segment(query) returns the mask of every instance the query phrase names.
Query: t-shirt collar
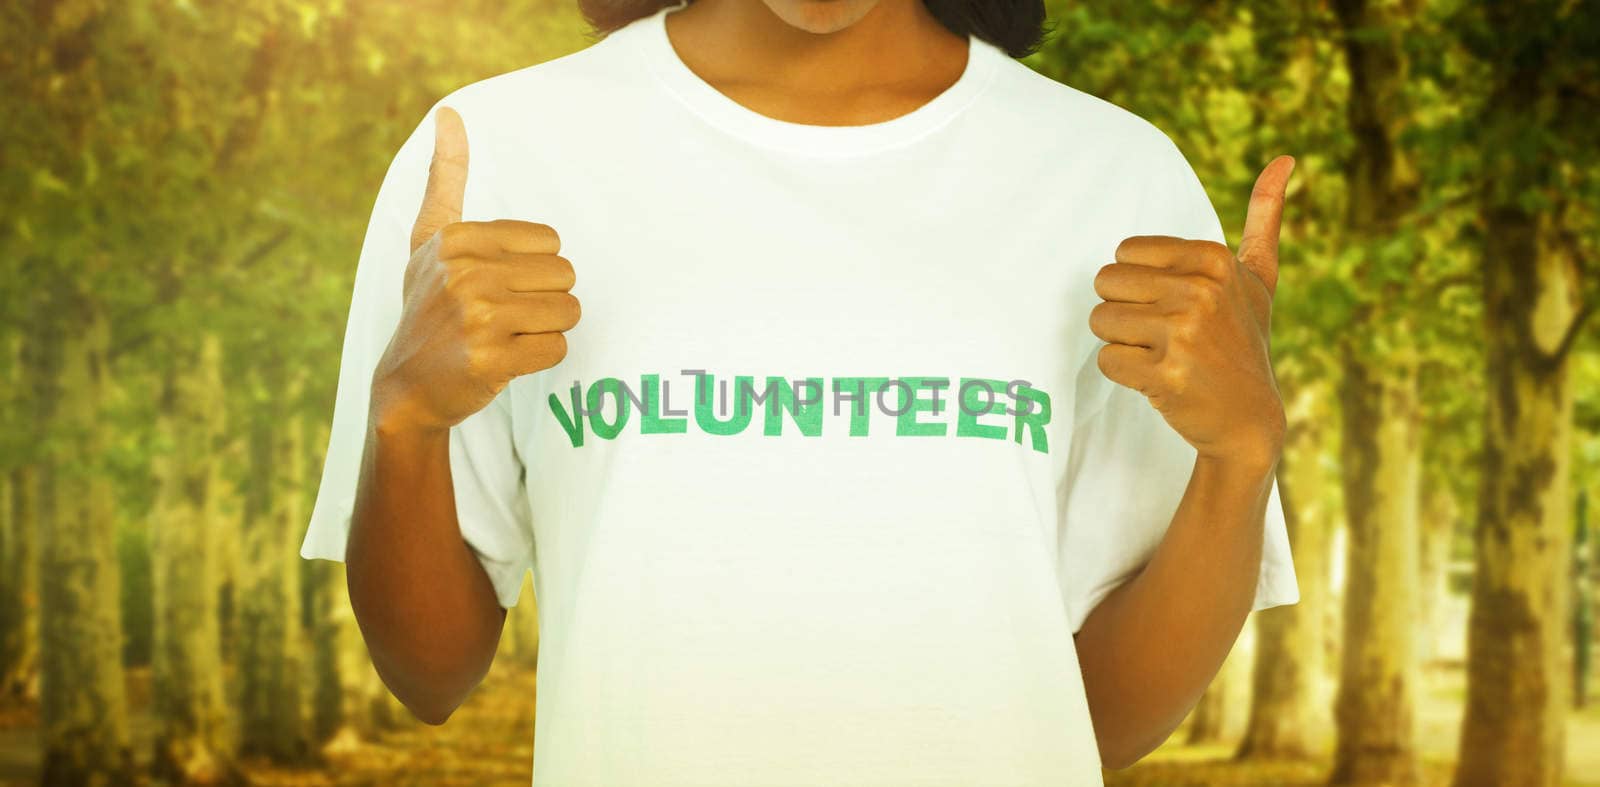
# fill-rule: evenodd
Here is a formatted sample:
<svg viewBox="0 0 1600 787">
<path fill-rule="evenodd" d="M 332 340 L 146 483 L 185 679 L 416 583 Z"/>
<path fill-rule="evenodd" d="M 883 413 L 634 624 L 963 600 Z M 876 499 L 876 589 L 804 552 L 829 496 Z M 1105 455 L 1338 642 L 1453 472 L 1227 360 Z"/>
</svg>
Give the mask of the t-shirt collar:
<svg viewBox="0 0 1600 787">
<path fill-rule="evenodd" d="M 672 45 L 664 22 L 667 15 L 688 6 L 686 1 L 664 7 L 617 32 L 625 32 L 634 39 L 631 44 L 643 61 L 643 65 L 675 98 L 714 127 L 755 144 L 804 154 L 827 155 L 862 155 L 902 146 L 933 132 L 961 113 L 985 90 L 1000 61 L 1008 57 L 1000 48 L 970 33 L 967 64 L 955 83 L 913 111 L 888 120 L 864 125 L 830 126 L 796 123 L 766 116 L 742 105 L 703 80 L 683 62 Z"/>
</svg>

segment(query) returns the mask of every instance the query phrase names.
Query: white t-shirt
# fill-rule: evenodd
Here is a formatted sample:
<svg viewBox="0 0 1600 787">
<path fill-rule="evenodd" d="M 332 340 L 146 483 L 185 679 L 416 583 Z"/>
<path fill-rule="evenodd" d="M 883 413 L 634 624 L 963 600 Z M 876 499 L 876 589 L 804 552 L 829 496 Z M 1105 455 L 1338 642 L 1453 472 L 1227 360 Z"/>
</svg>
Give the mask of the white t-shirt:
<svg viewBox="0 0 1600 787">
<path fill-rule="evenodd" d="M 465 118 L 472 156 L 463 218 L 537 220 L 559 231 L 585 312 L 558 367 L 516 379 L 490 406 L 452 430 L 451 465 L 460 528 L 508 607 L 531 569 L 542 622 L 533 783 L 546 787 L 1100 785 L 1099 762 L 1072 637 L 1096 603 L 1149 559 L 1183 496 L 1196 453 L 1137 392 L 1106 380 L 1094 361 L 1101 343 L 1087 328 L 1094 274 L 1127 235 L 1164 234 L 1224 241 L 1217 215 L 1184 156 L 1161 131 L 1127 111 L 1042 76 L 975 36 L 960 80 L 922 107 L 886 122 L 851 127 L 792 124 L 748 110 L 693 74 L 671 48 L 663 20 L 675 5 L 621 28 L 583 51 L 463 87 L 443 100 Z M 358 266 L 324 476 L 301 554 L 342 560 L 360 463 L 371 374 L 398 320 L 410 225 L 420 203 L 434 137 L 431 111 L 398 152 L 380 190 Z M 1255 609 L 1299 599 L 1277 489 L 1273 488 Z"/>
</svg>

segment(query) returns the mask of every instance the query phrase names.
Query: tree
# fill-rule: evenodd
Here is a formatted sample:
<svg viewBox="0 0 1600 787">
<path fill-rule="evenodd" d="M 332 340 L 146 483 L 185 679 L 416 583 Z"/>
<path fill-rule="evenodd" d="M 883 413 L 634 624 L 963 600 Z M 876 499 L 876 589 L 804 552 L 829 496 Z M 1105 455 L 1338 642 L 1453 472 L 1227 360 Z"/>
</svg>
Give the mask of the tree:
<svg viewBox="0 0 1600 787">
<path fill-rule="evenodd" d="M 1278 153 L 1294 153 L 1299 161 L 1288 198 L 1282 247 L 1283 285 L 1274 304 L 1272 347 L 1275 372 L 1289 408 L 1291 440 L 1277 471 L 1301 588 L 1300 604 L 1259 613 L 1250 720 L 1238 755 L 1245 757 L 1297 756 L 1327 721 L 1318 697 L 1324 650 L 1338 640 L 1328 634 L 1333 601 L 1327 579 L 1332 532 L 1340 513 L 1339 489 L 1324 468 L 1327 452 L 1341 444 L 1339 432 L 1322 426 L 1339 413 L 1328 386 L 1339 384 L 1345 361 L 1337 346 L 1356 316 L 1364 279 L 1356 269 L 1360 256 L 1346 244 L 1350 194 L 1345 165 L 1351 154 L 1346 112 L 1349 79 L 1340 42 L 1325 33 L 1337 25 L 1322 6 L 1247 0 L 1226 5 L 1141 0 L 1137 2 L 1078 2 L 1054 4 L 1057 32 L 1033 63 L 1044 74 L 1126 107 L 1160 127 L 1186 152 L 1222 217 L 1241 215 L 1258 164 Z"/>
<path fill-rule="evenodd" d="M 132 765 L 121 660 L 122 638 L 117 591 L 114 500 L 98 461 L 103 452 L 104 434 L 97 424 L 108 384 L 105 355 L 110 331 L 104 317 L 75 298 L 80 307 L 81 331 L 61 343 L 60 418 L 68 427 L 59 430 L 52 447 L 50 489 L 54 502 L 44 532 L 41 566 L 41 716 L 45 749 L 43 779 L 48 784 L 121 783 L 130 777 Z"/>
<path fill-rule="evenodd" d="M 226 686 L 231 698 L 250 694 L 257 710 L 285 700 L 259 690 L 305 673 L 297 552 L 320 445 L 308 447 L 298 431 L 328 414 L 360 232 L 385 165 L 430 104 L 456 86 L 572 51 L 582 43 L 575 10 L 563 0 L 478 0 L 385 4 L 273 0 L 231 5 L 95 0 L 41 0 L 0 6 L 0 201 L 7 206 L 0 234 L 0 312 L 0 378 L 26 383 L 0 392 L 0 493 L 8 496 L 0 533 L 0 693 L 39 689 L 50 778 L 65 783 L 103 778 L 123 783 L 128 747 L 117 589 L 134 590 L 115 564 L 118 529 L 128 555 L 143 562 L 144 522 L 153 522 L 161 650 L 155 664 L 159 747 L 186 764 L 212 739 L 213 673 L 211 617 L 272 646 L 257 655 L 228 636 L 244 683 Z M 252 497 L 253 550 L 284 567 L 276 576 L 225 576 L 220 603 L 196 571 L 228 573 L 235 550 L 234 486 Z M 232 451 L 257 417 L 268 419 L 270 465 L 298 455 L 299 469 L 282 478 Z M 211 390 L 196 388 L 197 325 L 224 348 Z M 303 372 L 304 392 L 240 383 L 253 368 L 285 382 Z M 281 588 L 282 606 L 270 609 L 243 588 Z M 340 673 L 320 670 L 319 697 L 336 692 Z M 205 446 L 203 435 L 219 429 L 223 439 Z M 161 450 L 164 440 L 184 447 L 178 455 Z"/>
<path fill-rule="evenodd" d="M 153 517 L 154 607 L 156 612 L 153 696 L 157 726 L 153 768 L 157 774 L 181 783 L 214 783 L 234 777 L 232 729 L 225 714 L 218 611 L 215 543 L 225 531 L 219 503 L 223 489 L 217 460 L 226 424 L 223 409 L 224 388 L 220 373 L 220 342 L 216 334 L 202 334 L 191 363 L 165 391 L 159 431 L 169 437 L 167 454 L 159 458 L 155 469 L 162 491 Z"/>
<path fill-rule="evenodd" d="M 1590 568 L 1592 562 L 1588 521 L 1588 490 L 1580 490 L 1577 498 L 1576 521 L 1574 529 L 1574 564 L 1573 568 L 1574 606 L 1572 617 L 1574 643 L 1573 686 L 1574 707 L 1581 708 L 1586 707 L 1588 699 L 1588 685 L 1593 637 L 1593 603 L 1588 589 Z"/>
<path fill-rule="evenodd" d="M 1600 3 L 1540 2 L 1515 6 L 1467 3 L 1453 9 L 1444 22 L 1468 60 L 1460 83 L 1474 99 L 1453 132 L 1472 167 L 1456 169 L 1480 215 L 1469 239 L 1479 253 L 1487 353 L 1483 464 L 1475 537 L 1475 567 L 1468 641 L 1468 693 L 1455 785 L 1556 785 L 1562 783 L 1569 684 L 1566 659 L 1572 498 L 1568 473 L 1574 404 L 1570 372 L 1571 351 L 1600 299 L 1594 272 L 1597 134 L 1586 118 L 1600 110 Z"/>
<path fill-rule="evenodd" d="M 1366 0 L 1338 0 L 1332 4 L 1341 31 L 1349 85 L 1346 114 L 1353 145 L 1344 165 L 1347 188 L 1347 231 L 1361 257 L 1354 273 L 1370 294 L 1356 305 L 1353 323 L 1338 345 L 1345 365 L 1340 385 L 1344 493 L 1349 533 L 1342 661 L 1335 712 L 1338 735 L 1331 784 L 1411 784 L 1417 781 L 1414 636 L 1411 630 L 1417 613 L 1418 503 L 1420 472 L 1419 354 L 1411 339 L 1418 317 L 1409 288 L 1421 283 L 1404 272 L 1417 270 L 1421 251 L 1399 221 L 1414 209 L 1417 195 L 1414 170 L 1397 140 L 1412 114 L 1406 97 L 1407 64 L 1399 42 L 1405 33 L 1389 5 Z"/>
<path fill-rule="evenodd" d="M 291 415 L 283 419 L 257 418 L 252 437 L 253 468 L 260 481 L 253 489 L 245 514 L 243 577 L 239 607 L 241 638 L 239 674 L 239 704 L 242 750 L 284 761 L 303 761 L 312 756 L 308 690 L 305 675 L 304 633 L 301 620 L 298 539 L 305 521 L 301 489 L 305 475 L 302 420 Z M 298 375 L 282 388 L 284 401 L 297 401 L 304 376 Z"/>
<path fill-rule="evenodd" d="M 39 475 L 37 446 L 39 434 L 40 412 L 28 412 L 42 401 L 30 395 L 37 364 L 34 343 L 24 341 L 22 334 L 15 334 L 9 343 L 10 393 L 6 402 L 6 434 L 11 436 L 4 452 L 15 460 L 0 467 L 0 481 L 4 494 L 0 496 L 0 701 L 24 699 L 36 694 L 38 635 L 38 541 L 35 523 L 38 517 Z"/>
<path fill-rule="evenodd" d="M 1230 653 L 1190 714 L 1187 740 L 1188 744 L 1215 744 L 1224 742 L 1235 733 L 1241 700 L 1248 688 L 1246 678 L 1250 673 L 1249 632 L 1246 631 L 1243 639 Z"/>
<path fill-rule="evenodd" d="M 1297 395 L 1288 403 L 1289 427 L 1277 473 L 1281 501 L 1294 554 L 1300 594 L 1299 604 L 1255 612 L 1257 647 L 1252 679 L 1251 704 L 1245 735 L 1236 755 L 1240 758 L 1294 759 L 1313 755 L 1311 739 L 1321 704 L 1320 680 L 1325 669 L 1323 656 L 1324 624 L 1329 595 L 1328 574 L 1331 522 L 1323 491 L 1327 483 L 1322 461 L 1328 393 L 1325 386 L 1306 383 L 1293 387 Z"/>
</svg>

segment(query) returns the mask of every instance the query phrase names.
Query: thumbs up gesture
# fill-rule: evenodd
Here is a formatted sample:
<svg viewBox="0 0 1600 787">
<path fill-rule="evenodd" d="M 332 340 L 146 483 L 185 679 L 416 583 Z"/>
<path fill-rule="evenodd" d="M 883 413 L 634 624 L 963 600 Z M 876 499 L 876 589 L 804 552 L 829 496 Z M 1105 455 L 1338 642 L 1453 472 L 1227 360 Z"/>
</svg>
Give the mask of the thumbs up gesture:
<svg viewBox="0 0 1600 787">
<path fill-rule="evenodd" d="M 581 313 L 578 300 L 569 292 L 575 281 L 573 265 L 559 254 L 559 236 L 550 226 L 518 220 L 460 221 L 469 161 L 466 132 L 460 115 L 448 107 L 439 107 L 435 117 L 435 145 L 424 196 L 411 236 L 411 255 L 404 274 L 402 313 L 394 334 L 373 375 L 372 416 L 380 422 L 407 429 L 445 430 L 485 407 L 514 377 L 550 368 L 564 358 L 567 348 L 563 332 L 575 326 Z"/>
<path fill-rule="evenodd" d="M 1129 237 L 1115 249 L 1115 262 L 1101 267 L 1094 280 L 1095 292 L 1104 300 L 1091 310 L 1089 325 L 1094 334 L 1108 343 L 1098 353 L 1097 364 L 1108 379 L 1143 393 L 1174 429 L 1204 457 L 1269 466 L 1278 458 L 1286 425 L 1269 355 L 1270 312 L 1278 277 L 1278 236 L 1287 183 L 1295 161 L 1282 155 L 1269 163 L 1259 176 L 1252 193 L 1238 254 L 1219 243 L 1162 236 Z"/>
</svg>

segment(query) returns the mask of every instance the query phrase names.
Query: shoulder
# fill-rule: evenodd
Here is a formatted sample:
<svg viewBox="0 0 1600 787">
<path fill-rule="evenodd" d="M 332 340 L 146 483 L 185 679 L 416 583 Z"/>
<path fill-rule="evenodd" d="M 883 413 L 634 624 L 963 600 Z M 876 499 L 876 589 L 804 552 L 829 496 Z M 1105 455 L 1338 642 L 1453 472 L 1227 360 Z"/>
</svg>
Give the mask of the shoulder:
<svg viewBox="0 0 1600 787">
<path fill-rule="evenodd" d="M 1018 60 L 1008 58 L 1000 66 L 1000 73 L 993 87 L 998 104 L 1012 108 L 1019 119 L 1027 123 L 1044 148 L 1069 150 L 1080 154 L 1065 157 L 1080 163 L 1085 153 L 1095 159 L 1141 171 L 1180 172 L 1188 168 L 1183 155 L 1171 137 L 1154 123 L 1124 107 L 1044 75 Z"/>
<path fill-rule="evenodd" d="M 1127 108 L 1039 73 L 1023 62 L 1007 58 L 993 86 L 992 108 L 984 133 L 989 145 L 1026 152 L 1025 165 L 1039 174 L 1024 181 L 1029 189 L 1073 212 L 1081 226 L 1093 225 L 1114 248 L 1115 240 L 1131 235 L 1158 234 L 1214 239 L 1222 235 L 1216 213 L 1194 168 L 1171 136 L 1153 122 Z"/>
<path fill-rule="evenodd" d="M 635 93 L 646 85 L 629 37 L 638 31 L 622 28 L 576 51 L 459 86 L 435 102 L 423 115 L 405 146 L 414 157 L 431 152 L 433 119 L 439 108 L 447 106 L 462 115 L 475 159 L 481 154 L 512 152 L 530 142 L 553 136 L 584 135 L 580 126 L 614 122 L 607 108 L 625 111 Z"/>
<path fill-rule="evenodd" d="M 471 83 L 456 89 L 444 99 L 473 108 L 507 107 L 530 99 L 594 96 L 588 91 L 615 87 L 638 73 L 638 66 L 627 40 L 638 31 L 623 28 L 576 51 Z"/>
<path fill-rule="evenodd" d="M 532 117 L 549 117 L 620 97 L 618 93 L 638 83 L 639 70 L 634 54 L 626 44 L 626 39 L 633 31 L 623 28 L 580 50 L 464 85 L 451 92 L 437 103 L 455 108 L 468 122 L 474 117 L 491 124 L 516 123 Z"/>
</svg>

